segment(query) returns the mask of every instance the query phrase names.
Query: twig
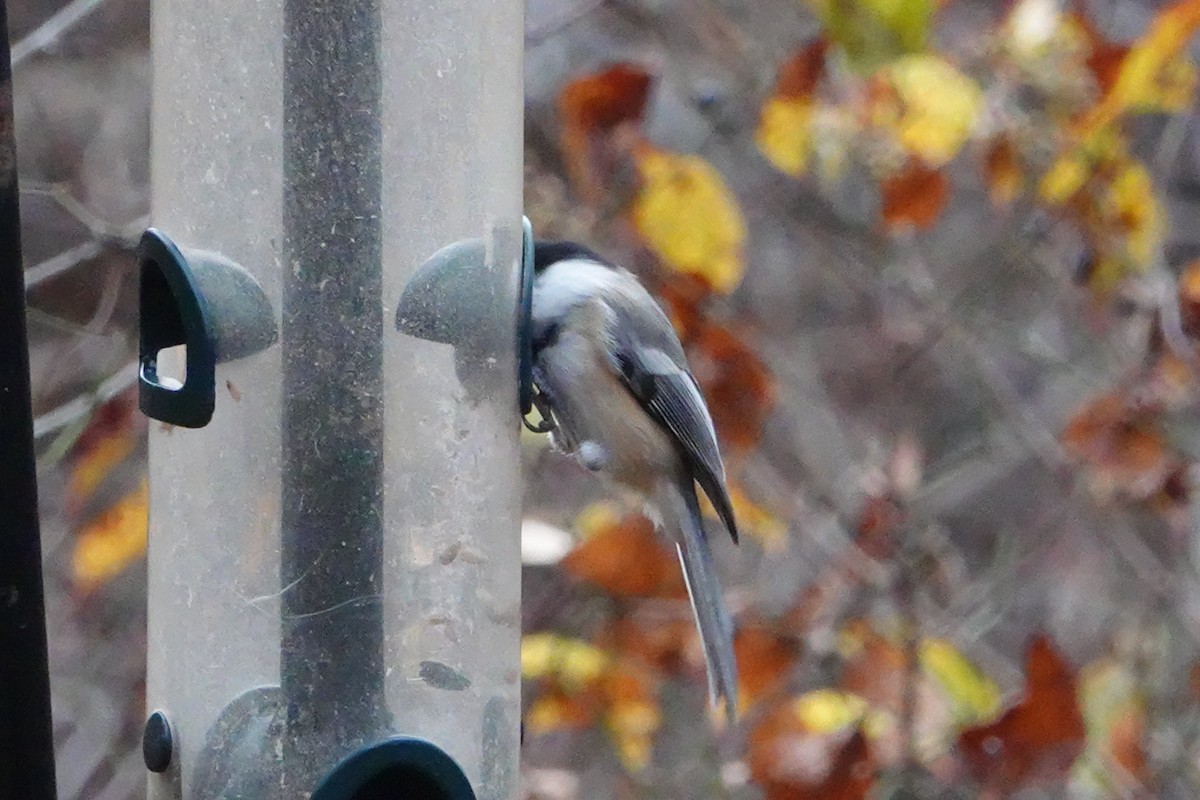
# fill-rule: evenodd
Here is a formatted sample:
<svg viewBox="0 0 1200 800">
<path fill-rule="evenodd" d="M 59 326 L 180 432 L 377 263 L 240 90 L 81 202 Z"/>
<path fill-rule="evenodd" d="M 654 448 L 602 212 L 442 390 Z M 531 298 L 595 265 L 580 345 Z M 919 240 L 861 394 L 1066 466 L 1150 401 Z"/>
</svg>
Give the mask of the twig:
<svg viewBox="0 0 1200 800">
<path fill-rule="evenodd" d="M 23 62 L 32 56 L 54 47 L 62 35 L 68 30 L 91 14 L 94 10 L 104 3 L 104 0 L 73 0 L 65 6 L 17 43 L 11 49 L 11 69 L 16 70 Z"/>
</svg>

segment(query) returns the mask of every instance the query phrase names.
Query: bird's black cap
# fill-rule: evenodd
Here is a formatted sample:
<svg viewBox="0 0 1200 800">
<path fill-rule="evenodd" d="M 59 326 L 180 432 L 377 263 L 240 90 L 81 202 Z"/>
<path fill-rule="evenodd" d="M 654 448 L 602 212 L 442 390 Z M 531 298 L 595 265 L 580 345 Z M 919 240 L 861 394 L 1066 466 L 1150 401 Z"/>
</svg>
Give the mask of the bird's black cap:
<svg viewBox="0 0 1200 800">
<path fill-rule="evenodd" d="M 586 259 L 611 267 L 611 263 L 590 249 L 575 242 L 567 241 L 536 240 L 534 246 L 534 268 L 535 274 L 540 273 L 549 266 L 560 261 L 575 259 Z"/>
</svg>

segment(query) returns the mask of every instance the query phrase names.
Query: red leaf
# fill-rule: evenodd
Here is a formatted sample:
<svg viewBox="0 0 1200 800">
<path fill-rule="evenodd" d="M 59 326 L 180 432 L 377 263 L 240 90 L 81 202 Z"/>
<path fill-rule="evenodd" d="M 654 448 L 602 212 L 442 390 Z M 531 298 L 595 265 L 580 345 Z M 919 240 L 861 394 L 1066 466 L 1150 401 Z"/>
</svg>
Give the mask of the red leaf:
<svg viewBox="0 0 1200 800">
<path fill-rule="evenodd" d="M 782 63 L 780 68 L 774 94 L 780 98 L 796 99 L 810 96 L 816 89 L 825 71 L 825 57 L 829 45 L 825 39 L 817 39 Z"/>
<path fill-rule="evenodd" d="M 886 179 L 881 187 L 884 223 L 890 230 L 910 225 L 919 228 L 928 228 L 936 222 L 949 197 L 950 183 L 942 172 L 932 169 L 915 160 L 911 160 L 902 170 Z"/>
<path fill-rule="evenodd" d="M 596 203 L 602 199 L 600 154 L 597 142 L 623 123 L 637 123 L 641 119 L 652 83 L 650 75 L 634 64 L 617 64 L 603 71 L 578 78 L 567 84 L 559 94 L 558 105 L 563 124 L 562 145 L 570 176 L 575 187 L 589 202 Z"/>
<path fill-rule="evenodd" d="M 959 747 L 974 775 L 989 786 L 1006 791 L 1016 791 L 1029 783 L 1064 780 L 1084 747 L 1086 733 L 1082 716 L 1078 706 L 1075 677 L 1045 636 L 1038 635 L 1029 648 L 1026 667 L 1027 685 L 1025 696 L 995 722 L 963 731 L 959 738 Z"/>
</svg>

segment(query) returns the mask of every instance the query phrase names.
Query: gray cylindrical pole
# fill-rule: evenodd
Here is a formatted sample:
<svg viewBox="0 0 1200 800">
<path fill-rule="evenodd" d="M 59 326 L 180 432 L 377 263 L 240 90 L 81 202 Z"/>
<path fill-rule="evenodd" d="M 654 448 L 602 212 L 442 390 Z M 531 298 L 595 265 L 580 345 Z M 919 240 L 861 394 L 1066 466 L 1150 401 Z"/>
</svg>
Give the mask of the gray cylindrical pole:
<svg viewBox="0 0 1200 800">
<path fill-rule="evenodd" d="M 301 797 L 340 759 L 391 734 L 427 738 L 458 761 L 482 799 L 515 797 L 519 716 L 519 491 L 513 321 L 520 242 L 523 20 L 521 0 L 391 3 L 380 0 L 271 0 L 243 4 L 168 0 L 154 5 L 153 221 L 181 245 L 218 252 L 253 273 L 271 303 L 281 335 L 273 348 L 216 367 L 217 404 L 211 423 L 197 430 L 151 426 L 150 642 L 148 704 L 168 718 L 174 746 L 170 768 L 151 778 L 151 797 L 204 798 L 233 790 L 256 796 Z M 471 325 L 458 348 L 400 335 L 391 320 L 408 278 L 425 257 L 449 241 L 481 236 L 487 253 L 476 282 L 486 302 L 461 317 Z"/>
</svg>

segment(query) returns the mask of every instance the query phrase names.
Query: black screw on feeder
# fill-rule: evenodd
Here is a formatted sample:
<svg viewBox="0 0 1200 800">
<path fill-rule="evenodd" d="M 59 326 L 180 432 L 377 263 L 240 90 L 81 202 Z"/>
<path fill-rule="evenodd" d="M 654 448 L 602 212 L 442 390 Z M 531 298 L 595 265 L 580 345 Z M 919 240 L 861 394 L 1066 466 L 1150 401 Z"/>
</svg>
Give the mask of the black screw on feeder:
<svg viewBox="0 0 1200 800">
<path fill-rule="evenodd" d="M 143 759 L 148 770 L 157 773 L 165 772 L 171 764 L 174 746 L 171 728 L 165 714 L 161 711 L 155 711 L 148 718 L 143 731 L 142 745 Z"/>
</svg>

